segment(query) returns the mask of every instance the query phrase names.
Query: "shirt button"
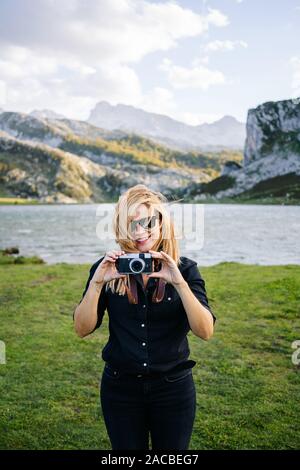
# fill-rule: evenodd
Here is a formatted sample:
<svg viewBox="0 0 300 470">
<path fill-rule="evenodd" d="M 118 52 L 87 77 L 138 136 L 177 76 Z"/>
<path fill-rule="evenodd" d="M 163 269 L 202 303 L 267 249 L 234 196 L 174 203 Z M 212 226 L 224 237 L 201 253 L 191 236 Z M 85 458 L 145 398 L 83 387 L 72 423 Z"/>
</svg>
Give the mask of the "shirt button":
<svg viewBox="0 0 300 470">
<path fill-rule="evenodd" d="M 144 346 L 147 344 L 144 342 L 141 344 Z"/>
<path fill-rule="evenodd" d="M 144 327 L 146 325 L 142 323 L 141 326 Z"/>
<path fill-rule="evenodd" d="M 147 363 L 144 363 L 143 366 L 147 366 Z"/>
<path fill-rule="evenodd" d="M 144 308 L 147 306 L 144 304 L 143 307 Z"/>
<path fill-rule="evenodd" d="M 168 297 L 168 300 L 171 300 L 171 297 Z"/>
</svg>

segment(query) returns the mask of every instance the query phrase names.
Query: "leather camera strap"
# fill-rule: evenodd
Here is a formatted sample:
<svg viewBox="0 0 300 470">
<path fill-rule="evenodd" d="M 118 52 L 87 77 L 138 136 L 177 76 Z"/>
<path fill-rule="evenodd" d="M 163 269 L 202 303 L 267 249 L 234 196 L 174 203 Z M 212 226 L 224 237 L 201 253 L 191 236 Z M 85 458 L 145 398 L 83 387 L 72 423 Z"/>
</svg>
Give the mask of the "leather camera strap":
<svg viewBox="0 0 300 470">
<path fill-rule="evenodd" d="M 126 285 L 125 285 L 129 303 L 133 304 L 137 304 L 138 302 L 138 294 L 137 283 L 134 275 L 129 274 L 129 278 L 130 288 Z M 160 302 L 164 298 L 166 282 L 163 279 L 159 278 L 152 296 L 152 302 L 156 303 Z"/>
<path fill-rule="evenodd" d="M 158 281 L 152 297 L 152 302 L 156 303 L 162 301 L 162 300 L 164 297 L 165 291 L 165 287 L 166 283 L 162 278 L 158 278 Z"/>
<path fill-rule="evenodd" d="M 138 302 L 137 284 L 134 275 L 130 275 L 129 273 L 129 279 L 130 287 L 129 287 L 126 285 L 125 285 L 129 303 L 133 304 L 137 304 Z"/>
</svg>

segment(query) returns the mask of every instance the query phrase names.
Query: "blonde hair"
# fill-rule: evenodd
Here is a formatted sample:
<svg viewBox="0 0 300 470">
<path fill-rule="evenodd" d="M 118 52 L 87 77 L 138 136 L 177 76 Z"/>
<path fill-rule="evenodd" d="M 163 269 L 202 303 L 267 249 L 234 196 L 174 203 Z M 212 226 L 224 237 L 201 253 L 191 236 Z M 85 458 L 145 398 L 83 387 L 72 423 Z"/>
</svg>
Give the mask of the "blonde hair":
<svg viewBox="0 0 300 470">
<path fill-rule="evenodd" d="M 130 218 L 133 218 L 133 213 L 137 206 L 144 203 L 150 210 L 152 215 L 154 208 L 159 214 L 159 235 L 151 249 L 154 251 L 163 251 L 168 254 L 173 258 L 177 265 L 181 264 L 179 249 L 179 244 L 175 236 L 174 224 L 168 212 L 164 206 L 168 201 L 166 197 L 160 192 L 151 190 L 145 184 L 137 184 L 129 189 L 120 196 L 115 208 L 113 223 L 113 229 L 115 236 L 115 241 L 125 253 L 137 253 L 138 251 L 133 240 L 128 237 L 128 230 Z M 125 278 L 114 279 L 106 283 L 106 291 L 109 287 L 113 293 L 115 292 L 121 295 L 126 295 L 126 285 L 130 288 L 130 276 L 127 274 Z"/>
</svg>

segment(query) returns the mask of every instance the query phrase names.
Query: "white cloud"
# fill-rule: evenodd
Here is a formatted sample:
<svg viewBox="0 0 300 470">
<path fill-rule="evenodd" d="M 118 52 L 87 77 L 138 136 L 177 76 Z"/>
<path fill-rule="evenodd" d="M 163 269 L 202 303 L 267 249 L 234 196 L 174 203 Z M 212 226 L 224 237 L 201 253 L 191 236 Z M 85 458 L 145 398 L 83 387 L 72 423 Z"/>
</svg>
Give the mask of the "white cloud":
<svg viewBox="0 0 300 470">
<path fill-rule="evenodd" d="M 177 46 L 177 42 L 182 38 L 199 36 L 207 31 L 210 25 L 220 27 L 228 25 L 228 18 L 218 10 L 209 8 L 207 15 L 201 15 L 187 8 L 170 1 L 163 3 L 150 3 L 144 0 L 87 0 L 83 2 L 76 0 L 68 0 L 69 5 L 62 7 L 62 2 L 57 0 L 41 0 L 32 3 L 21 0 L 10 0 L 11 15 L 3 14 L 1 20 L 1 3 L 0 7 L 0 41 L 11 42 L 32 49 L 56 52 L 57 56 L 70 54 L 83 60 L 98 64 L 104 61 L 121 62 L 136 62 L 140 60 L 146 55 L 155 51 L 165 51 Z M 27 13 L 26 18 L 16 22 L 15 14 L 20 20 L 20 15 Z"/>
<path fill-rule="evenodd" d="M 298 97 L 300 94 L 300 57 L 294 56 L 290 58 L 290 63 L 293 69 L 291 86 L 293 91 L 293 97 Z"/>
<path fill-rule="evenodd" d="M 98 100 L 106 99 L 113 104 L 119 102 L 135 105 L 146 103 L 154 105 L 160 101 L 166 109 L 172 108 L 172 97 L 165 91 L 157 86 L 151 94 L 144 97 L 138 75 L 134 69 L 135 64 L 147 55 L 158 51 L 167 51 L 176 47 L 181 38 L 196 37 L 206 32 L 211 26 L 222 27 L 228 24 L 228 17 L 218 10 L 209 8 L 206 14 L 200 14 L 173 1 L 161 3 L 151 3 L 144 0 L 75 0 L 64 2 L 57 0 L 40 0 L 36 2 L 25 2 L 21 0 L 12 0 L 0 4 L 0 74 L 5 90 L 7 106 L 11 109 L 25 111 L 33 109 L 50 107 L 60 113 L 83 119 L 87 118 L 89 111 Z M 221 79 L 220 73 L 202 69 L 204 88 L 206 83 Z M 189 78 L 178 77 L 178 84 L 191 80 L 196 68 Z M 175 74 L 184 75 L 184 69 L 179 68 Z"/>
<path fill-rule="evenodd" d="M 175 116 L 177 110 L 175 101 L 173 93 L 169 90 L 165 88 L 161 87 L 156 87 L 148 93 L 144 95 L 139 105 L 143 109 L 150 112 L 171 116 Z"/>
<path fill-rule="evenodd" d="M 223 73 L 217 70 L 212 70 L 202 65 L 198 65 L 191 68 L 181 67 L 183 66 L 174 65 L 171 60 L 165 58 L 159 68 L 167 73 L 168 80 L 171 86 L 176 89 L 187 88 L 199 88 L 203 90 L 207 90 L 210 86 L 214 85 L 225 84 L 225 77 Z"/>
<path fill-rule="evenodd" d="M 126 101 L 137 104 L 143 98 L 139 80 L 134 70 L 126 65 L 106 63 L 96 68 L 88 66 L 76 59 L 66 56 L 64 63 L 60 63 L 55 57 L 50 57 L 49 62 L 38 54 L 24 48 L 10 47 L 6 56 L 0 60 L 0 75 L 6 85 L 6 102 L 9 109 L 27 112 L 34 108 L 50 108 L 69 117 L 84 119 L 88 117 L 89 112 L 98 100 L 109 98 L 110 102 L 114 103 Z"/>
<path fill-rule="evenodd" d="M 222 51 L 226 50 L 230 51 L 236 49 L 236 47 L 240 46 L 244 48 L 248 48 L 248 44 L 245 41 L 239 40 L 234 41 L 228 40 L 221 41 L 221 40 L 210 41 L 204 48 L 207 52 L 214 51 Z"/>
<path fill-rule="evenodd" d="M 218 10 L 216 9 L 208 8 L 209 13 L 206 18 L 207 24 L 212 24 L 219 27 L 223 27 L 228 25 L 229 24 L 229 20 L 228 17 Z"/>
<path fill-rule="evenodd" d="M 204 113 L 196 113 L 184 112 L 180 114 L 182 115 L 178 115 L 178 119 L 190 125 L 199 125 L 205 123 L 211 123 L 216 121 L 222 118 L 224 114 Z"/>
<path fill-rule="evenodd" d="M 210 123 L 222 118 L 224 114 L 204 113 L 200 113 L 184 112 L 177 104 L 171 91 L 165 88 L 160 87 L 156 87 L 143 97 L 143 99 L 140 104 L 141 108 L 149 112 L 151 112 L 166 115 L 174 119 L 189 125 L 198 125 L 204 123 Z"/>
<path fill-rule="evenodd" d="M 198 66 L 200 64 L 208 64 L 209 60 L 209 56 L 204 56 L 200 57 L 197 57 L 193 59 L 191 64 L 192 64 L 193 68 L 195 66 Z"/>
<path fill-rule="evenodd" d="M 7 97 L 6 94 L 6 83 L 2 80 L 0 80 L 0 106 L 5 106 L 6 104 Z"/>
</svg>

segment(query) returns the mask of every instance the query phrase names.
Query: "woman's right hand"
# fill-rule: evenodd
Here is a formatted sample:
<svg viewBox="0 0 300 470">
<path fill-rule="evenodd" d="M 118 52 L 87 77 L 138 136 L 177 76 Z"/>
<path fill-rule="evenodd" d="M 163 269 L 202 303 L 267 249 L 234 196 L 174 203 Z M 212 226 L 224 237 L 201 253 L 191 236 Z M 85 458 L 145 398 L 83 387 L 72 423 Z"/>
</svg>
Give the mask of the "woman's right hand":
<svg viewBox="0 0 300 470">
<path fill-rule="evenodd" d="M 119 250 L 111 250 L 113 251 L 106 252 L 104 258 L 98 266 L 94 274 L 93 279 L 94 281 L 106 283 L 114 279 L 125 278 L 126 276 L 125 274 L 121 274 L 116 270 L 115 262 L 120 255 L 125 254 L 125 251 Z"/>
</svg>

